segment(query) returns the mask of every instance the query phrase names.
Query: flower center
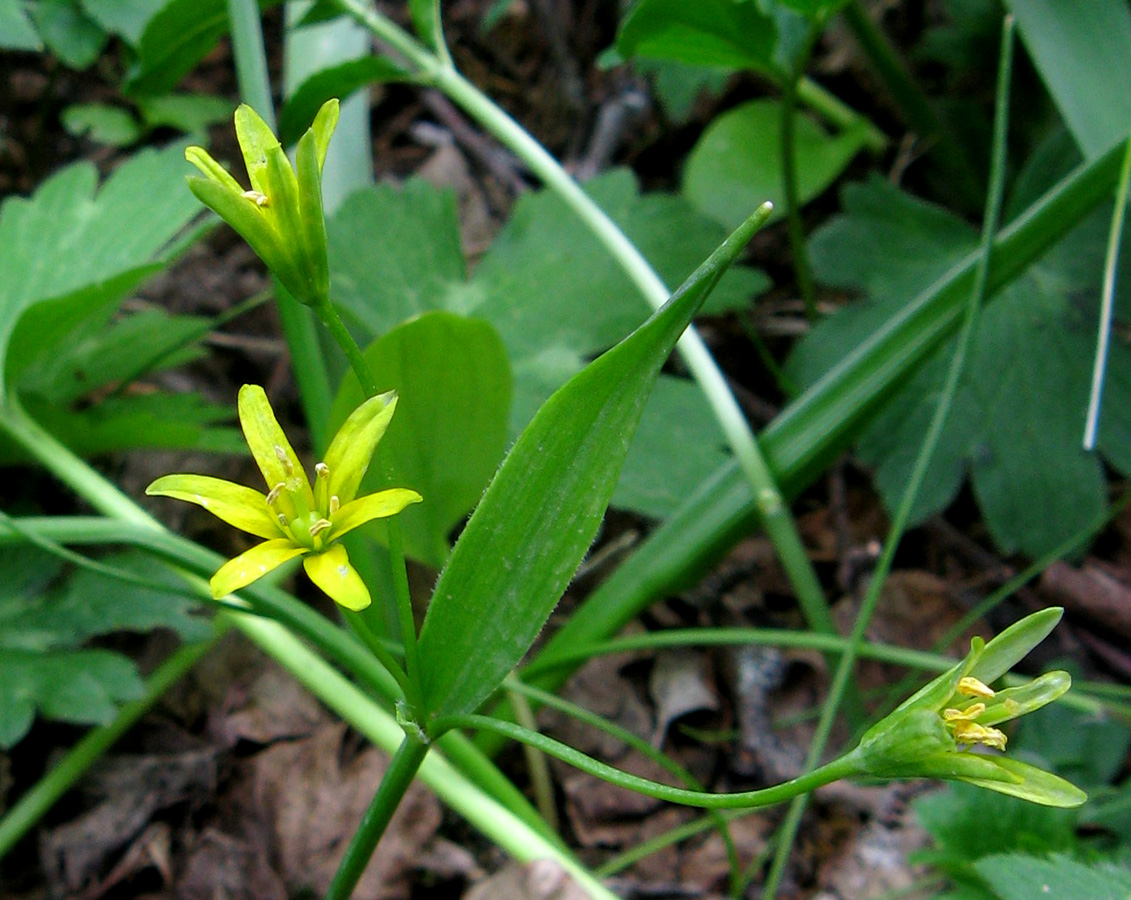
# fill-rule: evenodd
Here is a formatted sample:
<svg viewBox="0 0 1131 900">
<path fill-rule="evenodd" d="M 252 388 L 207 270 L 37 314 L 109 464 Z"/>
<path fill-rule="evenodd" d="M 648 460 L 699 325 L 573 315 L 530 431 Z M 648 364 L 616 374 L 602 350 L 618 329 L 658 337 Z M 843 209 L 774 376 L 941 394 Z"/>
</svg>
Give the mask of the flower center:
<svg viewBox="0 0 1131 900">
<path fill-rule="evenodd" d="M 266 497 L 267 505 L 276 517 L 284 534 L 298 545 L 318 553 L 331 543 L 332 524 L 331 519 L 340 506 L 339 498 L 329 493 L 329 467 L 323 462 L 317 463 L 314 491 L 314 509 L 310 509 L 302 478 L 295 475 L 293 466 L 283 448 L 276 447 L 275 452 L 283 467 L 288 479 L 276 484 Z"/>
</svg>

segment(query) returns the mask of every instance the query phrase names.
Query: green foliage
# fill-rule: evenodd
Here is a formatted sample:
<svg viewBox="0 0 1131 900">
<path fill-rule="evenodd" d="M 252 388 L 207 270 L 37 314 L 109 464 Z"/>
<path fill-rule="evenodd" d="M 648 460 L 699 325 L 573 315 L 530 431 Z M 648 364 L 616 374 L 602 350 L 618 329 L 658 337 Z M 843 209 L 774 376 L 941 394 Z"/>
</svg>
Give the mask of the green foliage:
<svg viewBox="0 0 1131 900">
<path fill-rule="evenodd" d="M 773 18 L 762 10 L 762 4 L 743 0 L 701 0 L 692 4 L 680 0 L 639 0 L 621 22 L 616 45 L 618 52 L 625 58 L 637 57 L 668 60 L 731 69 L 748 69 L 765 72 L 772 70 L 777 33 Z"/>
<path fill-rule="evenodd" d="M 633 433 L 660 368 L 707 295 L 761 223 L 754 216 L 716 251 L 656 314 L 633 333 L 573 377 L 543 405 L 512 448 L 470 520 L 437 583 L 420 635 L 419 646 L 425 713 L 432 716 L 473 712 L 525 655 L 569 583 L 595 535 L 609 501 Z"/>
<path fill-rule="evenodd" d="M 317 71 L 294 89 L 287 99 L 279 118 L 279 139 L 284 146 L 289 146 L 296 142 L 313 121 L 318 111 L 326 101 L 336 98 L 343 102 L 349 97 L 372 84 L 407 79 L 407 74 L 401 68 L 383 57 L 368 56 Z"/>
<path fill-rule="evenodd" d="M 19 0 L 0 0 L 0 47 L 10 50 L 35 51 L 42 49 L 42 44 L 35 28 Z"/>
<path fill-rule="evenodd" d="M 684 172 L 683 193 L 702 211 L 730 228 L 744 219 L 749 210 L 768 199 L 775 204 L 775 218 L 785 216 L 781 130 L 782 104 L 773 100 L 755 100 L 734 108 L 719 116 L 708 126 L 690 154 Z M 865 144 L 864 124 L 831 136 L 810 116 L 798 113 L 795 120 L 795 146 L 799 202 L 804 203 L 823 192 L 843 171 Z"/>
<path fill-rule="evenodd" d="M 512 383 L 505 347 L 490 323 L 445 312 L 427 312 L 398 326 L 371 344 L 363 353 L 380 391 L 397 390 L 399 406 L 362 484 L 362 494 L 390 487 L 411 487 L 425 498 L 400 514 L 407 554 L 438 569 L 449 555 L 448 533 L 470 513 L 500 463 L 506 446 Z M 365 399 L 355 374 L 348 373 L 335 400 L 331 426 L 333 430 Z M 374 530 L 383 531 L 383 524 L 374 523 Z"/>
<path fill-rule="evenodd" d="M 1131 54 L 1131 11 L 1123 0 L 1095 0 L 1086 4 L 1060 2 L 1056 0 L 1008 0 L 1027 50 L 1083 154 L 1088 158 L 1097 156 L 1127 134 L 1131 115 L 1131 93 L 1125 80 L 1111 75 L 1124 69 Z"/>
<path fill-rule="evenodd" d="M 1123 900 L 1131 894 L 1131 868 L 1112 864 L 1088 865 L 1061 857 L 1041 859 L 1018 855 L 989 856 L 974 867 L 1002 900 L 1031 900 L 1037 898 L 1052 900 L 1079 900 L 1086 897 L 1090 900 Z"/>
<path fill-rule="evenodd" d="M 211 429 L 215 423 L 229 417 L 229 412 L 192 394 L 174 396 L 139 393 L 114 394 L 117 388 L 151 371 L 185 362 L 195 354 L 190 346 L 207 332 L 211 324 L 203 318 L 171 317 L 156 309 L 118 318 L 114 317 L 122 299 L 147 277 L 160 269 L 170 241 L 198 210 L 192 196 L 182 187 L 185 167 L 181 145 L 161 151 L 142 151 L 125 164 L 95 193 L 96 174 L 89 164 L 76 164 L 52 176 L 30 199 L 10 198 L 0 209 L 0 309 L 5 310 L 0 330 L 3 383 L 38 414 L 42 423 L 79 453 L 95 454 L 136 446 L 229 450 L 240 445 L 232 429 Z M 8 463 L 23 457 L 7 444 L 0 446 L 0 458 Z M 85 399 L 98 390 L 111 394 L 93 404 Z"/>
<path fill-rule="evenodd" d="M 1055 870 L 1073 871 L 1079 865 L 1063 858 L 1037 859 L 1056 852 L 1091 861 L 1113 857 L 1125 851 L 1129 834 L 1118 798 L 1108 784 L 1117 776 L 1131 742 L 1131 730 L 1126 725 L 1087 715 L 1062 704 L 1053 704 L 1027 715 L 1010 744 L 1009 751 L 1051 770 L 1086 789 L 1091 799 L 1082 809 L 1039 808 L 1017 799 L 956 784 L 915 801 L 918 819 L 935 840 L 937 849 L 931 852 L 929 860 L 956 880 L 956 896 L 973 900 L 1007 900 L 1015 896 L 1045 896 L 1041 893 L 1010 894 L 1001 875 L 1012 866 L 1046 872 L 1055 882 Z M 1115 814 L 1105 820 L 1099 812 L 1109 806 Z M 1094 894 L 1082 888 L 1073 897 L 1090 897 Z M 1083 822 L 1092 826 L 1086 838 L 1079 827 Z M 1106 828 L 1106 836 L 1101 838 L 1096 825 Z"/>
<path fill-rule="evenodd" d="M 87 69 L 97 58 L 107 41 L 107 35 L 85 12 L 77 0 L 40 0 L 32 7 L 32 15 L 40 37 L 50 50 L 69 67 L 78 70 Z"/>
<path fill-rule="evenodd" d="M 38 709 L 45 717 L 87 725 L 109 721 L 121 703 L 139 697 L 143 686 L 134 662 L 113 651 L 83 647 L 91 638 L 120 631 L 148 631 L 158 627 L 173 628 L 184 640 L 201 640 L 211 631 L 205 621 L 189 614 L 196 604 L 177 591 L 180 587 L 165 567 L 138 553 L 127 553 L 104 558 L 103 563 L 128 570 L 155 583 L 153 588 L 124 583 L 103 573 L 82 569 L 66 574 L 58 558 L 36 547 L 23 546 L 0 549 L 0 747 L 9 748 L 25 735 Z"/>
<path fill-rule="evenodd" d="M 44 182 L 30 199 L 8 198 L 0 209 L 0 355 L 6 354 L 10 338 L 21 316 L 36 305 L 87 292 L 85 302 L 108 308 L 155 268 L 153 261 L 199 208 L 180 177 L 187 171 L 180 145 L 160 151 L 142 151 L 125 163 L 96 191 L 97 175 L 93 166 L 84 162 L 67 167 Z"/>
<path fill-rule="evenodd" d="M 549 395 L 582 367 L 584 359 L 606 348 L 647 316 L 648 308 L 626 276 L 562 202 L 547 192 L 523 197 L 469 280 L 460 246 L 454 196 L 413 180 L 400 190 L 382 185 L 350 196 L 327 226 L 334 299 L 365 339 L 373 339 L 421 311 L 441 309 L 486 319 L 497 329 L 509 353 L 515 381 L 511 433 L 516 435 Z M 663 374 L 645 413 L 613 503 L 654 516 L 666 515 L 725 459 L 723 439 L 711 415 L 688 382 Z M 629 174 L 616 171 L 590 182 L 586 187 L 643 250 L 670 283 L 683 278 L 725 234 L 721 227 L 694 212 L 684 200 L 666 195 L 640 195 Z M 767 284 L 760 272 L 735 268 L 723 278 L 708 307 L 714 310 L 739 307 Z"/>
<path fill-rule="evenodd" d="M 1079 300 L 1096 294 L 1100 269 L 1081 264 L 1082 259 L 1099 260 L 1103 236 L 1094 229 L 1077 229 L 1064 244 L 1011 285 L 982 314 L 959 393 L 914 512 L 918 522 L 948 505 L 968 474 L 993 538 L 1002 549 L 1039 557 L 1101 514 L 1106 500 L 1101 461 L 1079 449 L 1094 338 L 1093 309 Z M 922 203 L 876 177 L 865 185 L 849 186 L 843 194 L 844 213 L 815 234 L 811 245 L 816 275 L 828 284 L 859 290 L 866 299 L 824 322 L 796 349 L 788 370 L 801 384 L 811 384 L 916 295 L 974 250 L 978 236 L 963 221 L 945 210 Z M 859 457 L 876 468 L 876 481 L 890 509 L 898 504 L 950 353 L 944 345 L 926 365 L 892 393 L 859 438 Z M 1131 401 L 1131 352 L 1118 340 L 1112 348 L 1104 408 L 1115 414 L 1105 419 L 1099 447 L 1113 464 L 1125 471 L 1131 434 L 1117 412 Z"/>
</svg>

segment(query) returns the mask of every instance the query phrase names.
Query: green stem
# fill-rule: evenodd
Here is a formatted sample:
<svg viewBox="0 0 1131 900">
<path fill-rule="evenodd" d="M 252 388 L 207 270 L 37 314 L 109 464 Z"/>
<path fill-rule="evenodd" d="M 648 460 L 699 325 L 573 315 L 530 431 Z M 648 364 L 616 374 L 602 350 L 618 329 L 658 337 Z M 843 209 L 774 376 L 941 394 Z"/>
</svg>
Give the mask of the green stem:
<svg viewBox="0 0 1131 900">
<path fill-rule="evenodd" d="M 795 274 L 803 301 L 807 319 L 812 323 L 818 319 L 814 282 L 801 215 L 801 206 L 798 179 L 796 145 L 796 126 L 799 77 L 806 67 L 814 41 L 819 34 L 818 26 L 815 22 L 810 28 L 805 44 L 792 70 L 786 73 L 782 86 L 781 121 L 781 142 L 783 185 L 786 207 L 787 229 Z"/>
<path fill-rule="evenodd" d="M 456 728 L 487 730 L 535 747 L 545 753 L 611 784 L 667 802 L 708 809 L 756 808 L 774 805 L 807 793 L 839 779 L 860 775 L 862 770 L 852 753 L 792 780 L 755 791 L 732 793 L 716 793 L 677 788 L 627 773 L 593 758 L 555 739 L 512 723 L 476 714 L 441 716 L 433 722 L 437 733 Z"/>
<path fill-rule="evenodd" d="M 349 900 L 389 822 L 414 779 L 429 750 L 429 745 L 406 733 L 403 741 L 393 757 L 374 796 L 348 846 L 324 900 Z"/>
<path fill-rule="evenodd" d="M 499 141 L 523 160 L 533 173 L 569 207 L 607 249 L 653 308 L 660 308 L 670 296 L 668 288 L 625 234 L 540 143 L 455 69 L 444 65 L 392 22 L 355 0 L 337 0 L 337 5 L 396 48 L 421 69 L 421 80 L 445 93 Z M 677 349 L 703 391 L 752 490 L 768 534 L 781 559 L 808 622 L 816 630 L 835 632 L 831 615 L 820 584 L 788 508 L 740 408 L 705 344 L 692 327 L 678 341 Z"/>
<path fill-rule="evenodd" d="M 4 856 L 43 816 L 59 798 L 75 784 L 102 755 L 128 731 L 156 702 L 166 691 L 208 653 L 231 627 L 232 621 L 221 614 L 214 619 L 212 635 L 206 640 L 179 648 L 147 678 L 143 696 L 120 707 L 113 721 L 86 734 L 53 768 L 16 802 L 0 820 L 0 859 Z"/>
<path fill-rule="evenodd" d="M 336 309 L 328 298 L 323 298 L 314 308 L 316 313 L 344 354 L 358 379 L 366 398 L 371 398 L 380 392 L 375 379 L 356 342 L 342 321 Z"/>
<path fill-rule="evenodd" d="M 991 253 L 1000 218 L 1005 175 L 1005 155 L 1008 118 L 1009 77 L 1012 71 L 1012 48 L 1013 20 L 1008 15 L 1003 26 L 997 87 L 990 189 L 987 195 L 981 242 L 981 256 L 965 311 L 961 329 L 944 385 L 927 433 L 924 438 L 891 525 L 886 544 L 858 613 L 848 646 L 839 663 L 809 751 L 806 768 L 816 766 L 827 744 L 839 704 L 846 691 L 867 628 L 875 612 L 883 586 L 894 562 L 895 553 L 909 522 L 919 490 L 926 477 L 956 393 L 980 309 L 985 299 Z M 794 803 L 780 832 L 781 837 L 764 889 L 763 898 L 775 897 L 804 810 L 805 798 L 800 796 Z"/>
<path fill-rule="evenodd" d="M 412 690 L 405 693 L 413 717 L 420 715 L 423 708 L 423 682 L 419 659 L 416 628 L 405 560 L 402 529 L 398 519 L 394 517 L 386 521 L 389 551 L 392 562 L 392 571 L 402 644 L 405 658 L 405 668 Z"/>
<path fill-rule="evenodd" d="M 419 776 L 440 799 L 521 863 L 546 858 L 554 860 L 572 876 L 594 900 L 617 900 L 570 853 L 556 836 L 534 827 L 501 804 L 493 790 L 472 784 L 449 764 L 442 753 L 431 752 L 419 767 Z M 279 624 L 267 619 L 236 615 L 236 623 L 251 640 L 284 665 L 290 673 L 324 703 L 373 743 L 391 753 L 403 742 L 405 736 L 402 726 L 323 659 L 309 650 Z M 446 739 L 454 735 L 446 735 L 438 748 L 443 752 Z"/>
<path fill-rule="evenodd" d="M 885 151 L 889 142 L 887 136 L 865 117 L 848 106 L 817 83 L 806 77 L 801 77 L 797 84 L 798 99 L 808 107 L 822 116 L 825 120 L 843 130 L 860 129 L 864 136 L 865 145 L 872 151 L 878 153 Z"/>
</svg>

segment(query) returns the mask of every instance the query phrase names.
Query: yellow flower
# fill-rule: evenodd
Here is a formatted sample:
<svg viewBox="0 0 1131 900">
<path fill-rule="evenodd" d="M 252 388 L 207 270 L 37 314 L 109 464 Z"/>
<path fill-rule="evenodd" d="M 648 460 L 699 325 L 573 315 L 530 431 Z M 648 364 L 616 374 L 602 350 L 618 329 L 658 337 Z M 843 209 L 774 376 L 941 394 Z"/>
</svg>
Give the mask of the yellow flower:
<svg viewBox="0 0 1131 900">
<path fill-rule="evenodd" d="M 268 494 L 209 475 L 175 474 L 156 479 L 146 490 L 146 494 L 172 497 L 200 505 L 227 523 L 266 540 L 223 565 L 211 579 L 211 591 L 218 598 L 248 585 L 290 559 L 301 557 L 310 579 L 340 605 L 352 610 L 361 610 L 371 603 L 369 592 L 338 540 L 346 533 L 371 520 L 395 515 L 408 505 L 423 499 L 415 491 L 397 488 L 360 497 L 356 495 L 374 451 L 393 414 L 397 400 L 395 391 L 369 398 L 350 415 L 333 438 L 323 461 L 316 465 L 313 487 L 278 423 L 262 387 L 247 384 L 239 391 L 238 408 L 242 429 L 253 456 L 267 483 Z"/>
</svg>

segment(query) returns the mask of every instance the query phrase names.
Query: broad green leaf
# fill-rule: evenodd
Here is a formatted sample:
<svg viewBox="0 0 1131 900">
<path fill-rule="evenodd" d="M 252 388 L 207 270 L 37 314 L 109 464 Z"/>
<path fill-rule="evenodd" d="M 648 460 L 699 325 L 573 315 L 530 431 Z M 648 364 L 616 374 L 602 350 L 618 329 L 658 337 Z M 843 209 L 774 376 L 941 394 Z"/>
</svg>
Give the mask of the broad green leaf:
<svg viewBox="0 0 1131 900">
<path fill-rule="evenodd" d="M 422 311 L 440 309 L 485 318 L 496 327 L 508 348 L 515 380 L 511 435 L 517 435 L 549 395 L 582 368 L 584 359 L 604 350 L 648 315 L 648 307 L 622 271 L 570 210 L 550 193 L 522 197 L 508 223 L 468 281 L 460 247 L 455 197 L 413 180 L 401 190 L 384 185 L 353 194 L 327 224 L 334 299 L 362 336 L 373 338 Z M 665 515 L 706 477 L 722 456 L 717 425 L 687 383 L 661 376 L 661 386 L 653 395 L 615 496 L 616 505 L 656 516 Z M 679 198 L 660 194 L 640 195 L 631 174 L 616 171 L 587 183 L 586 189 L 612 215 L 670 283 L 681 281 L 726 236 L 723 229 Z M 709 309 L 740 308 L 769 283 L 760 272 L 736 268 L 728 272 L 710 299 Z"/>
<path fill-rule="evenodd" d="M 576 215 L 556 196 L 546 191 L 525 196 L 517 203 L 507 224 L 478 265 L 465 301 L 467 310 L 494 322 L 516 361 L 554 345 L 563 345 L 586 357 L 605 349 L 638 324 L 649 312 L 649 307 L 625 273 Z M 660 193 L 640 194 L 633 174 L 616 169 L 586 183 L 586 191 L 615 220 L 668 284 L 679 284 L 726 237 L 726 229 L 696 211 L 682 198 Z M 704 311 L 742 308 L 769 284 L 761 273 L 739 268 L 727 273 Z"/>
<path fill-rule="evenodd" d="M 76 0 L 38 0 L 31 10 L 40 36 L 50 51 L 69 67 L 78 70 L 86 69 L 97 59 L 107 41 L 107 35 L 81 8 Z"/>
<path fill-rule="evenodd" d="M 9 747 L 25 734 L 38 708 L 45 717 L 83 724 L 103 723 L 113 717 L 120 703 L 138 697 L 143 687 L 134 662 L 114 652 L 83 647 L 90 638 L 122 631 L 148 631 L 158 627 L 175 629 L 185 640 L 201 639 L 211 631 L 205 620 L 189 614 L 198 604 L 180 594 L 123 581 L 81 568 L 60 579 L 62 569 L 56 556 L 27 545 L 0 549 L 0 746 Z M 126 553 L 107 556 L 99 562 L 131 571 L 161 585 L 183 587 L 167 569 L 141 553 Z"/>
<path fill-rule="evenodd" d="M 337 98 L 343 102 L 357 91 L 373 83 L 403 80 L 409 77 L 404 70 L 382 56 L 366 56 L 315 72 L 299 84 L 289 96 L 280 114 L 279 127 L 279 137 L 282 144 L 288 146 L 294 144 L 311 124 L 317 112 L 328 99 Z"/>
<path fill-rule="evenodd" d="M 149 272 L 152 261 L 199 210 L 182 177 L 186 169 L 181 145 L 160 151 L 144 150 L 125 163 L 96 191 L 97 176 L 94 167 L 83 162 L 65 168 L 43 183 L 31 198 L 8 198 L 0 209 L 0 357 L 5 356 L 15 324 L 24 311 L 37 303 L 97 288 L 102 282 L 130 278 L 132 273 Z"/>
<path fill-rule="evenodd" d="M 0 647 L 0 748 L 7 749 L 19 742 L 31 727 L 37 710 L 46 718 L 83 725 L 104 724 L 112 720 L 122 703 L 139 698 L 144 690 L 144 684 L 134 665 L 128 658 L 107 650 L 96 649 L 65 652 L 31 652 Z"/>
<path fill-rule="evenodd" d="M 0 0 L 0 47 L 7 50 L 34 51 L 42 50 L 42 44 L 36 31 L 19 0 Z"/>
<path fill-rule="evenodd" d="M 132 46 L 137 45 L 145 28 L 154 15 L 167 4 L 169 0 L 80 0 L 84 11 L 106 31 L 121 36 Z"/>
<path fill-rule="evenodd" d="M 406 508 L 400 515 L 408 555 L 439 569 L 449 555 L 449 533 L 471 511 L 502 459 L 508 437 L 508 422 L 512 385 L 506 350 L 493 327 L 483 320 L 469 319 L 445 312 L 428 312 L 399 326 L 366 348 L 364 355 L 381 390 L 397 390 L 399 397 L 396 411 L 362 485 L 363 494 L 391 487 L 407 487 L 423 495 L 423 501 Z M 333 405 L 332 431 L 364 398 L 352 372 L 345 379 Z M 383 533 L 382 522 L 371 527 Z"/>
<path fill-rule="evenodd" d="M 426 715 L 468 713 L 479 706 L 526 653 L 568 584 L 596 534 L 647 397 L 666 358 L 706 296 L 759 226 L 754 216 L 704 263 L 661 310 L 623 341 L 590 364 L 547 401 L 511 449 L 460 538 L 438 582 L 420 634 L 419 648 Z"/>
<path fill-rule="evenodd" d="M 199 139 L 206 135 L 208 126 L 229 121 L 235 106 L 226 98 L 205 94 L 180 93 L 138 99 L 138 103 L 141 114 L 148 128 L 169 127 L 193 136 Z"/>
<path fill-rule="evenodd" d="M 99 104 L 77 104 L 66 107 L 61 114 L 61 120 L 65 129 L 75 137 L 88 137 L 95 142 L 118 147 L 125 147 L 137 142 L 143 134 L 143 129 L 132 113 L 123 108 Z"/>
<path fill-rule="evenodd" d="M 1131 55 L 1131 11 L 1124 0 L 1092 0 L 1086 3 L 1066 3 L 1061 0 L 1008 0 L 1023 43 L 1085 157 L 1095 157 L 1126 136 L 1131 125 L 1131 84 L 1115 74 L 1124 70 Z"/>
<path fill-rule="evenodd" d="M 728 227 L 742 221 L 751 209 L 768 199 L 775 203 L 775 218 L 782 218 L 786 212 L 783 179 L 781 132 L 781 104 L 773 100 L 755 100 L 737 107 L 716 118 L 706 129 L 689 156 L 684 173 L 683 192 L 700 210 Z M 798 112 L 795 122 L 795 142 L 799 199 L 804 203 L 820 194 L 839 176 L 864 145 L 864 132 L 862 127 L 831 136 L 810 116 Z"/>
<path fill-rule="evenodd" d="M 412 179 L 399 189 L 385 183 L 350 194 L 327 224 L 328 251 L 333 301 L 358 325 L 366 343 L 421 312 L 440 309 L 463 312 L 449 296 L 466 285 L 466 268 L 460 246 L 456 197 L 451 191 L 439 191 L 420 179 Z"/>
<path fill-rule="evenodd" d="M 1131 868 L 1111 862 L 1080 862 L 1061 855 L 1046 859 L 1029 855 L 1005 854 L 987 857 L 976 864 L 975 869 L 989 884 L 1002 900 L 1083 900 L 1124 900 L 1131 895 Z"/>
<path fill-rule="evenodd" d="M 731 69 L 749 69 L 765 73 L 772 70 L 777 34 L 773 19 L 762 11 L 760 3 L 743 0 L 640 0 L 631 9 L 620 25 L 616 45 L 618 51 L 626 60 L 635 57 L 666 60 Z"/>
<path fill-rule="evenodd" d="M 1002 549 L 1038 556 L 1087 526 L 1105 508 L 1105 486 L 1100 459 L 1079 449 L 1094 339 L 1094 308 L 1081 303 L 1081 297 L 1095 297 L 1101 267 L 1085 272 L 1078 260 L 1102 254 L 1102 232 L 1084 227 L 1010 286 L 982 313 L 962 382 L 913 516 L 918 521 L 948 504 L 968 475 L 993 537 Z M 812 247 L 815 272 L 826 283 L 863 290 L 868 301 L 853 305 L 820 325 L 797 349 L 789 369 L 805 385 L 842 358 L 976 246 L 977 234 L 957 217 L 913 199 L 876 178 L 865 186 L 850 186 L 844 193 L 845 214 L 814 235 Z M 858 455 L 876 468 L 876 481 L 890 509 L 897 506 L 949 360 L 949 348 L 943 345 L 926 365 L 896 389 L 859 438 Z M 1101 450 L 1115 466 L 1127 462 L 1124 407 L 1131 403 L 1126 375 L 1131 369 L 1131 354 L 1124 342 L 1116 341 L 1109 359 L 1117 377 L 1108 381 L 1104 411 L 1114 410 L 1101 429 Z"/>
</svg>

